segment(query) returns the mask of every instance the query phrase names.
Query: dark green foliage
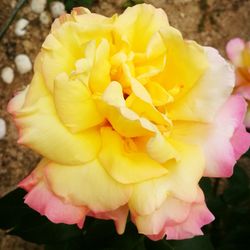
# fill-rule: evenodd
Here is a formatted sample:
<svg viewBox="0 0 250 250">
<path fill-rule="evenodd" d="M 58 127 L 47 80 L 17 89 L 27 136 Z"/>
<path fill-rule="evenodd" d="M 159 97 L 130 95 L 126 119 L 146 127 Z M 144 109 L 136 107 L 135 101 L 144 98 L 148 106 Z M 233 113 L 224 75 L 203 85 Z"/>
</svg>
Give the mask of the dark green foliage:
<svg viewBox="0 0 250 250">
<path fill-rule="evenodd" d="M 20 224 L 21 218 L 26 215 L 25 214 L 29 213 L 30 209 L 29 209 L 24 205 L 23 200 L 23 196 L 27 193 L 23 190 L 21 189 L 17 189 L 13 191 L 7 194 L 7 195 L 0 199 L 0 228 L 5 229 L 9 229 L 15 227 L 19 222 Z"/>
<path fill-rule="evenodd" d="M 18 188 L 0 199 L 0 228 L 7 230 L 8 234 L 15 235 L 19 236 L 28 241 L 34 242 L 40 244 L 45 244 L 64 241 L 79 236 L 83 233 L 75 226 L 60 224 L 54 224 L 49 221 L 46 217 L 42 216 L 24 204 L 23 199 L 26 192 L 23 190 Z"/>
<path fill-rule="evenodd" d="M 194 250 L 214 250 L 214 248 L 209 238 L 210 237 L 204 236 L 199 236 L 192 239 L 177 241 L 171 241 L 170 244 L 172 245 L 173 249 L 178 250 L 189 250 L 187 249 Z"/>
<path fill-rule="evenodd" d="M 82 6 L 86 7 L 90 7 L 94 2 L 94 0 L 66 0 L 62 1 L 64 2 L 66 10 L 69 12 L 75 7 Z"/>
<path fill-rule="evenodd" d="M 208 178 L 203 178 L 200 184 L 205 192 L 208 207 L 216 217 L 215 221 L 211 225 L 206 228 L 208 232 L 215 249 L 222 250 L 242 250 L 249 249 L 250 241 L 249 234 L 250 236 L 250 185 L 249 178 L 242 168 L 240 166 L 236 166 L 232 177 L 225 181 L 220 185 L 225 187 L 222 191 L 219 190 L 219 184 L 216 189 L 216 181 L 214 186 Z"/>
<path fill-rule="evenodd" d="M 144 2 L 144 0 L 127 0 L 123 5 L 124 8 L 131 7 L 137 4 L 145 3 Z"/>
</svg>

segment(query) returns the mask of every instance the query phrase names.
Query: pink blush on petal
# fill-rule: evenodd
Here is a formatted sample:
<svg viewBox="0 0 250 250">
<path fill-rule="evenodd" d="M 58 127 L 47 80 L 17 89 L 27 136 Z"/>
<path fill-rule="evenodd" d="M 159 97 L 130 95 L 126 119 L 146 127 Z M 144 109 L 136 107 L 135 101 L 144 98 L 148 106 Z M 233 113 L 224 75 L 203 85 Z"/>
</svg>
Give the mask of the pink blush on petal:
<svg viewBox="0 0 250 250">
<path fill-rule="evenodd" d="M 242 123 L 236 130 L 233 137 L 231 139 L 231 143 L 233 146 L 235 157 L 237 161 L 240 157 L 241 157 L 242 153 L 246 152 L 248 150 L 250 143 L 250 134 L 246 132 L 246 129 L 244 125 Z"/>
<path fill-rule="evenodd" d="M 243 40 L 239 38 L 234 38 L 227 43 L 226 47 L 226 51 L 229 59 L 237 66 L 240 64 L 241 60 L 241 53 L 244 48 L 245 48 L 245 44 Z"/>
<path fill-rule="evenodd" d="M 167 236 L 167 239 L 184 239 L 191 238 L 198 235 L 203 235 L 203 232 L 201 231 L 201 227 L 212 222 L 214 218 L 213 214 L 209 211 L 204 202 L 202 203 L 196 203 L 192 204 L 189 215 L 185 221 L 180 224 L 168 227 L 167 225 L 165 228 L 165 232 Z"/>
<path fill-rule="evenodd" d="M 80 223 L 81 224 L 84 219 L 87 212 L 87 209 L 83 207 L 79 207 L 69 204 L 63 202 L 48 189 L 44 183 L 40 183 L 34 187 L 25 197 L 25 203 L 33 209 L 40 213 L 40 214 L 45 216 L 54 223 L 76 224 Z"/>
<path fill-rule="evenodd" d="M 230 140 L 230 142 L 233 148 L 234 152 L 235 160 L 239 159 L 241 155 L 247 151 L 250 145 L 250 134 L 247 132 L 245 127 L 243 123 L 244 122 L 244 118 L 247 110 L 247 105 L 243 98 L 239 95 L 235 95 L 230 98 L 231 100 L 231 104 L 229 100 L 229 104 L 228 107 L 235 111 L 233 111 L 234 116 L 236 119 L 234 134 Z"/>
<path fill-rule="evenodd" d="M 18 188 L 19 187 L 27 191 L 28 193 L 37 183 L 37 178 L 34 178 L 36 177 L 32 174 L 34 173 L 32 173 L 29 175 L 18 184 Z"/>
<path fill-rule="evenodd" d="M 215 218 L 211 212 L 210 212 L 205 203 L 203 191 L 199 188 L 198 190 L 198 194 L 195 202 L 192 203 L 189 211 L 188 215 L 185 220 L 172 226 L 166 225 L 165 228 L 165 234 L 167 235 L 167 239 L 186 239 L 191 238 L 198 235 L 203 235 L 203 233 L 201 229 L 204 225 L 211 223 Z"/>
<path fill-rule="evenodd" d="M 233 168 L 236 162 L 243 153 L 246 152 L 250 145 L 250 134 L 246 130 L 243 124 L 246 111 L 246 103 L 243 98 L 239 95 L 232 95 L 228 100 L 223 106 L 217 115 L 215 123 L 213 125 L 211 136 L 210 136 L 206 145 L 206 152 L 208 164 L 204 174 L 205 176 L 214 177 L 227 177 L 231 176 L 233 172 Z"/>
<path fill-rule="evenodd" d="M 193 202 L 189 203 L 183 201 L 175 198 L 167 198 L 163 205 L 157 210 L 151 214 L 143 216 L 135 215 L 133 221 L 137 226 L 139 232 L 144 234 L 152 240 L 160 240 L 166 235 L 167 239 L 184 239 L 191 238 L 197 235 L 202 235 L 201 227 L 211 222 L 214 218 L 211 212 L 207 208 L 205 203 L 203 191 L 198 187 L 197 196 Z"/>
</svg>

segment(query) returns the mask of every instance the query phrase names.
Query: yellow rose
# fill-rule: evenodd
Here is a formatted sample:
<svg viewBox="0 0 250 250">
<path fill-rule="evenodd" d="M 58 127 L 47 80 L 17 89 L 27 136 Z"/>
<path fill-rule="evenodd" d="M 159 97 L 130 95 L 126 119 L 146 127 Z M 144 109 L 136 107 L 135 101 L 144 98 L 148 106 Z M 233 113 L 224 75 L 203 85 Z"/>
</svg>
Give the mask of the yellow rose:
<svg viewBox="0 0 250 250">
<path fill-rule="evenodd" d="M 246 106 L 243 99 L 238 96 L 230 96 L 234 85 L 234 73 L 228 64 L 214 48 L 202 47 L 193 41 L 184 41 L 180 32 L 169 25 L 167 17 L 162 9 L 157 9 L 150 5 L 142 4 L 128 9 L 119 16 L 115 15 L 110 18 L 91 13 L 85 8 L 75 8 L 70 15 L 66 14 L 55 21 L 35 61 L 34 76 L 29 86 L 12 99 L 8 107 L 9 112 L 13 115 L 20 132 L 19 143 L 26 145 L 41 154 L 43 158 L 36 169 L 19 185 L 28 191 L 24 202 L 56 223 L 78 224 L 82 228 L 86 216 L 114 220 L 118 234 L 123 233 L 129 211 L 133 221 L 140 232 L 155 240 L 159 239 L 166 235 L 168 239 L 180 239 L 202 234 L 201 227 L 213 220 L 213 216 L 206 207 L 203 194 L 198 185 L 201 176 L 231 176 L 234 163 L 249 147 L 250 138 L 242 124 Z"/>
</svg>

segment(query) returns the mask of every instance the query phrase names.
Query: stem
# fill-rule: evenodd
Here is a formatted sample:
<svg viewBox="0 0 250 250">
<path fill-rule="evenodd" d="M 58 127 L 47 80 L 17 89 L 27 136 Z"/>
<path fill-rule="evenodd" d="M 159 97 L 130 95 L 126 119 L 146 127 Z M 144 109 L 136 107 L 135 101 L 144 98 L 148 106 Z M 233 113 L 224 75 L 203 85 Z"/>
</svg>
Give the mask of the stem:
<svg viewBox="0 0 250 250">
<path fill-rule="evenodd" d="M 0 30 L 0 40 L 2 39 L 5 33 L 6 32 L 13 21 L 17 13 L 21 8 L 27 0 L 19 0 L 15 7 L 11 13 L 11 14 L 4 24 L 2 26 Z"/>
</svg>

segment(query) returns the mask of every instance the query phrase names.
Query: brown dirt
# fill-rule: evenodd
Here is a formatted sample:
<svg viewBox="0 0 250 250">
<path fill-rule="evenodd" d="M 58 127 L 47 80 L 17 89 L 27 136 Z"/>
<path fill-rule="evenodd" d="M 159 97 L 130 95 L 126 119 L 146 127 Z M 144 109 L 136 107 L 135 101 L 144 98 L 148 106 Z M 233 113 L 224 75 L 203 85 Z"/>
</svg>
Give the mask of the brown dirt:
<svg viewBox="0 0 250 250">
<path fill-rule="evenodd" d="M 239 36 L 245 39 L 250 39 L 250 31 L 249 20 L 250 0 L 150 0 L 146 0 L 145 3 L 150 3 L 165 10 L 169 17 L 170 23 L 181 31 L 186 39 L 193 39 L 204 45 L 213 46 L 219 49 L 222 54 L 224 54 L 224 48 L 227 41 L 235 36 Z M 12 121 L 6 111 L 6 105 L 16 91 L 22 88 L 29 83 L 32 73 L 21 75 L 15 70 L 15 78 L 13 83 L 9 85 L 5 84 L 0 78 L 0 117 L 5 119 L 7 123 L 7 134 L 0 142 L 0 197 L 5 193 L 14 188 L 17 183 L 34 167 L 39 159 L 38 155 L 28 149 L 16 144 L 17 137 L 17 133 Z M 48 34 L 49 28 L 41 24 L 37 14 L 31 12 L 29 4 L 26 4 L 18 14 L 5 36 L 0 42 L 0 70 L 5 66 L 10 66 L 14 68 L 13 58 L 20 53 L 24 53 L 28 54 L 33 62 L 46 35 Z M 4 236 L 4 232 L 0 232 L 0 249 L 5 250 L 34 250 L 43 248 L 33 244 L 27 243 L 16 237 Z M 92 9 L 92 11 L 109 16 L 116 12 L 121 13 L 124 0 L 99 0 Z M 0 26 L 4 23 L 16 2 L 15 0 L 1 0 L 0 5 Z M 17 37 L 14 33 L 14 23 L 22 16 L 30 21 L 26 35 L 22 37 Z"/>
</svg>

